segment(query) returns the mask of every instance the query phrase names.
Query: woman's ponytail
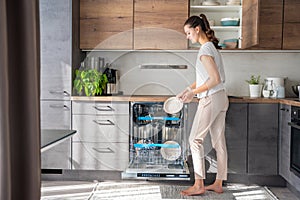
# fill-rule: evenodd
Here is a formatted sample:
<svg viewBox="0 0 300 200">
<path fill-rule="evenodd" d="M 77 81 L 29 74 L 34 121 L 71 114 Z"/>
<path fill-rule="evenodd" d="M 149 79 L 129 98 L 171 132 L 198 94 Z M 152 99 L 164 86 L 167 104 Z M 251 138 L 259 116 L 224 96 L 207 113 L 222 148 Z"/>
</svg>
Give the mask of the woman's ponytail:
<svg viewBox="0 0 300 200">
<path fill-rule="evenodd" d="M 211 29 L 208 21 L 206 16 L 204 14 L 200 14 L 200 18 L 201 18 L 205 27 L 205 30 L 204 30 L 208 38 L 214 45 L 217 49 L 221 49 L 222 48 L 218 45 L 219 41 L 215 36 L 215 34 L 214 30 Z"/>
</svg>

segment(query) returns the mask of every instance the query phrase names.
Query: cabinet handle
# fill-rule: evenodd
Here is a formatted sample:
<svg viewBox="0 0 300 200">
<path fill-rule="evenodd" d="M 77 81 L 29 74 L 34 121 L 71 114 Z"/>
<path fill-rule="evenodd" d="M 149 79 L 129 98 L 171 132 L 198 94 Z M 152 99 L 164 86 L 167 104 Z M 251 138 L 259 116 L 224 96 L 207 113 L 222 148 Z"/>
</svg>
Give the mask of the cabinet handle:
<svg viewBox="0 0 300 200">
<path fill-rule="evenodd" d="M 63 91 L 49 91 L 49 93 L 55 95 L 59 95 L 66 96 L 67 97 L 71 95 L 66 91 L 65 90 Z"/>
<path fill-rule="evenodd" d="M 107 147 L 108 148 L 91 148 L 94 150 L 99 153 L 115 153 L 111 148 Z"/>
<path fill-rule="evenodd" d="M 110 106 L 94 106 L 95 109 L 99 111 L 115 111 L 115 109 L 114 109 Z"/>
<path fill-rule="evenodd" d="M 300 126 L 295 123 L 291 122 L 288 122 L 288 125 L 294 128 L 299 129 L 300 129 Z"/>
<path fill-rule="evenodd" d="M 282 108 L 279 110 L 289 112 L 289 109 L 283 108 Z"/>
<path fill-rule="evenodd" d="M 99 125 L 116 125 L 110 120 L 94 120 L 92 121 Z"/>
<path fill-rule="evenodd" d="M 70 110 L 68 106 L 66 105 L 56 104 L 52 104 L 48 106 L 51 108 L 58 109 Z"/>
</svg>

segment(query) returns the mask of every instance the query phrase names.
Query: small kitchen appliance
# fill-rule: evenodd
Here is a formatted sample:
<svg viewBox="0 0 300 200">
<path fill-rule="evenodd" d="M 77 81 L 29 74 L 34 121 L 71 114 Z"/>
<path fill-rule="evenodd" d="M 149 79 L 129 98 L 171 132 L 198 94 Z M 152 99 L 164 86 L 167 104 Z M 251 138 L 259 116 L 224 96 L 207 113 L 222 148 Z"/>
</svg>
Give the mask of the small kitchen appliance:
<svg viewBox="0 0 300 200">
<path fill-rule="evenodd" d="M 118 70 L 110 68 L 106 68 L 104 72 L 102 73 L 106 74 L 108 81 L 108 82 L 104 91 L 104 94 L 107 95 L 115 95 L 119 93 L 119 74 Z"/>
<path fill-rule="evenodd" d="M 169 114 L 164 111 L 163 106 L 164 102 L 131 102 L 130 109 L 130 115 L 129 152 L 129 161 L 128 168 L 122 174 L 122 179 L 152 179 L 189 180 L 190 176 L 187 164 L 186 164 L 188 148 L 186 132 L 187 105 L 183 105 L 183 109 L 173 114 Z"/>
<path fill-rule="evenodd" d="M 273 91 L 272 95 L 269 96 L 272 98 L 285 98 L 285 81 L 286 77 L 268 77 L 264 80 L 271 81 L 273 86 Z"/>
</svg>

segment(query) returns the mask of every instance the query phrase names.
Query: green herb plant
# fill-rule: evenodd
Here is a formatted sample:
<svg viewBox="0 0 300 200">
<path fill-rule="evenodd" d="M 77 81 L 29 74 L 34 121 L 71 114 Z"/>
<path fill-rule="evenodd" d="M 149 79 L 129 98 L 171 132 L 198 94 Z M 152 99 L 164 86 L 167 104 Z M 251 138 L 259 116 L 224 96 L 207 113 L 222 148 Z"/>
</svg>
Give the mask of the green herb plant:
<svg viewBox="0 0 300 200">
<path fill-rule="evenodd" d="M 253 85 L 257 85 L 260 84 L 260 75 L 257 76 L 251 75 L 250 80 L 246 80 L 246 82 Z"/>
<path fill-rule="evenodd" d="M 75 78 L 73 82 L 73 87 L 77 94 L 81 95 L 83 91 L 86 96 L 90 96 L 101 95 L 108 81 L 106 74 L 102 74 L 98 71 L 95 69 L 91 69 L 81 70 L 77 69 L 75 72 Z"/>
</svg>

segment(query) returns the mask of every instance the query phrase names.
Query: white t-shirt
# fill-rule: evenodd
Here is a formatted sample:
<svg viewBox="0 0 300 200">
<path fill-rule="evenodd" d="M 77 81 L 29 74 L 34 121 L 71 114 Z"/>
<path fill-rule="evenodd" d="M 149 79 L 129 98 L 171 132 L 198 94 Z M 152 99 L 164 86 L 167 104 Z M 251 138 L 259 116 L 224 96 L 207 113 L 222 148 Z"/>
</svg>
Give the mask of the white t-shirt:
<svg viewBox="0 0 300 200">
<path fill-rule="evenodd" d="M 220 75 L 221 81 L 221 83 L 212 88 L 207 91 L 197 94 L 197 97 L 200 98 L 216 93 L 218 91 L 225 89 L 224 83 L 225 81 L 225 77 L 223 61 L 220 52 L 217 50 L 212 42 L 207 42 L 202 45 L 201 46 L 198 53 L 196 64 L 196 87 L 198 87 L 204 84 L 209 78 L 208 72 L 207 71 L 205 67 L 202 63 L 200 59 L 202 55 L 207 55 L 213 57 Z"/>
</svg>

